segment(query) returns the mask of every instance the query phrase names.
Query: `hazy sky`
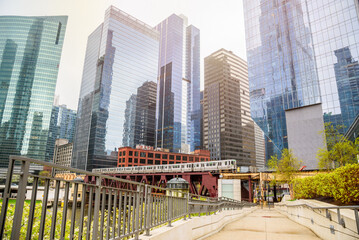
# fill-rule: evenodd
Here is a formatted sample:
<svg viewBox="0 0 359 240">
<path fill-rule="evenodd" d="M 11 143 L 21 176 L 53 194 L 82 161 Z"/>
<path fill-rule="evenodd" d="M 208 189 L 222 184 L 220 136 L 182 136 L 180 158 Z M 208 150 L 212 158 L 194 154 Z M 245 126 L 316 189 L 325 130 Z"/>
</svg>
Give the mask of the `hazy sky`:
<svg viewBox="0 0 359 240">
<path fill-rule="evenodd" d="M 60 96 L 60 104 L 65 104 L 69 107 L 76 110 L 82 76 L 83 66 L 88 35 L 103 21 L 105 11 L 111 4 L 144 22 L 152 26 L 154 26 L 173 13 L 186 15 L 188 18 L 188 23 L 193 25 L 200 29 L 201 35 L 201 85 L 203 89 L 203 58 L 215 51 L 221 48 L 233 51 L 236 54 L 246 60 L 243 8 L 241 0 L 0 0 L 0 15 L 26 15 L 31 16 L 54 15 L 68 15 L 68 20 L 58 77 L 56 89 L 56 94 Z"/>
</svg>

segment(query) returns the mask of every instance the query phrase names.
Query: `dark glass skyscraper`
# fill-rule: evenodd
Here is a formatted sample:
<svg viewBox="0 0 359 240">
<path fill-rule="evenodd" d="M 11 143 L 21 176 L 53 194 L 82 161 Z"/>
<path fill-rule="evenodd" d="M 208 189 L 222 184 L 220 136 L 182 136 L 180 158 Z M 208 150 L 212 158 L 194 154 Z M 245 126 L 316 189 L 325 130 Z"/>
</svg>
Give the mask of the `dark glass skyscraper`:
<svg viewBox="0 0 359 240">
<path fill-rule="evenodd" d="M 320 104 L 324 121 L 349 127 L 359 112 L 358 103 L 358 90 L 359 72 L 357 66 L 357 62 L 359 58 L 359 36 L 358 1 L 350 0 L 335 1 L 297 0 L 282 1 L 278 0 L 245 0 L 244 5 L 246 36 L 249 78 L 250 83 L 251 109 L 252 117 L 264 132 L 267 138 L 267 146 L 271 145 L 272 152 L 267 154 L 267 158 L 283 149 L 288 147 L 288 132 L 286 118 L 286 111 Z"/>
<path fill-rule="evenodd" d="M 56 84 L 67 20 L 67 16 L 26 17 L 18 16 L 0 16 L 0 136 L 0 167 L 7 167 L 8 159 L 9 155 L 22 155 L 41 160 L 46 160 L 46 146 L 48 138 L 50 119 Z"/>
<path fill-rule="evenodd" d="M 159 33 L 148 25 L 120 10 L 112 6 L 106 11 L 104 22 L 89 36 L 87 46 L 79 101 L 74 144 L 72 167 L 89 170 L 96 168 L 117 166 L 117 149 L 122 146 L 135 147 L 135 144 L 153 144 L 155 129 L 154 111 L 158 65 L 159 43 Z"/>
<path fill-rule="evenodd" d="M 160 33 L 159 79 L 158 83 L 157 104 L 157 147 L 168 149 L 174 152 L 187 152 L 192 151 L 200 145 L 200 81 L 200 31 L 195 27 L 191 25 L 187 27 L 187 19 L 184 15 L 178 16 L 173 14 L 155 27 Z"/>
</svg>

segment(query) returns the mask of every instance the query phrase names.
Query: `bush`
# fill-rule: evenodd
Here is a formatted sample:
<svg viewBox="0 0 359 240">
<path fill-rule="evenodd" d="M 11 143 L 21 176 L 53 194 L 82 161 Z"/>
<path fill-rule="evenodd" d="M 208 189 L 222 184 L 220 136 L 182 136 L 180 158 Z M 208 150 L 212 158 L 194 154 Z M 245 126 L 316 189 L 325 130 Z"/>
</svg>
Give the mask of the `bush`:
<svg viewBox="0 0 359 240">
<path fill-rule="evenodd" d="M 339 168 L 329 173 L 322 173 L 312 177 L 308 177 L 300 179 L 293 180 L 295 197 L 298 198 L 314 198 L 320 196 L 327 197 L 331 197 L 338 201 L 345 204 L 350 203 L 359 202 L 359 164 L 349 164 Z"/>
</svg>

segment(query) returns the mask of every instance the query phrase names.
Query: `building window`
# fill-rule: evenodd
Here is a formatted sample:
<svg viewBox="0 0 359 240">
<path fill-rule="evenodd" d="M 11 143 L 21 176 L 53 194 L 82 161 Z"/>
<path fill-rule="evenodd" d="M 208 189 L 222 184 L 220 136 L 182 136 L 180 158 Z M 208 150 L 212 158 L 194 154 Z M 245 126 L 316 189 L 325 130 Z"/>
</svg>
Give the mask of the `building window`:
<svg viewBox="0 0 359 240">
<path fill-rule="evenodd" d="M 162 157 L 162 159 L 167 159 L 168 157 L 168 155 L 167 154 L 163 154 Z"/>
<path fill-rule="evenodd" d="M 183 160 L 186 160 L 187 162 L 187 156 L 183 156 Z"/>
<path fill-rule="evenodd" d="M 167 161 L 162 161 L 162 164 L 167 164 Z"/>
<path fill-rule="evenodd" d="M 146 164 L 146 160 L 144 159 L 140 159 L 140 163 L 142 164 Z"/>
<path fill-rule="evenodd" d="M 193 157 L 189 157 L 189 159 L 192 163 L 194 159 Z"/>
<path fill-rule="evenodd" d="M 131 163 L 132 163 L 132 158 L 129 158 L 128 162 Z"/>
<path fill-rule="evenodd" d="M 124 152 L 123 150 L 123 156 L 127 155 L 126 154 L 125 150 Z"/>
<path fill-rule="evenodd" d="M 199 158 L 197 157 L 195 157 L 195 161 L 198 162 L 199 162 Z"/>
<path fill-rule="evenodd" d="M 137 151 L 134 152 L 136 157 L 137 155 L 138 157 L 138 152 Z"/>
<path fill-rule="evenodd" d="M 122 152 L 119 152 L 119 156 L 122 156 Z"/>
<path fill-rule="evenodd" d="M 138 163 L 138 159 L 136 157 L 134 160 L 134 163 Z"/>
<path fill-rule="evenodd" d="M 148 164 L 153 164 L 153 160 L 147 160 Z"/>
<path fill-rule="evenodd" d="M 153 153 L 148 153 L 148 157 L 151 158 L 153 158 Z"/>
<path fill-rule="evenodd" d="M 161 157 L 161 154 L 155 154 L 155 158 L 158 159 L 162 158 Z"/>
<path fill-rule="evenodd" d="M 174 155 L 170 155 L 169 158 L 170 160 L 174 160 Z"/>
<path fill-rule="evenodd" d="M 201 158 L 201 162 L 205 161 L 204 160 L 204 158 Z"/>
<path fill-rule="evenodd" d="M 177 155 L 176 158 L 176 160 L 181 160 L 181 156 L 179 155 Z"/>
<path fill-rule="evenodd" d="M 174 161 L 169 161 L 169 164 L 174 164 Z M 179 161 L 178 163 L 180 163 Z"/>
<path fill-rule="evenodd" d="M 144 152 L 140 152 L 140 157 L 146 157 L 146 153 Z"/>
<path fill-rule="evenodd" d="M 155 165 L 160 165 L 160 161 L 159 160 L 155 160 Z"/>
<path fill-rule="evenodd" d="M 129 156 L 133 156 L 133 151 L 129 151 Z"/>
</svg>

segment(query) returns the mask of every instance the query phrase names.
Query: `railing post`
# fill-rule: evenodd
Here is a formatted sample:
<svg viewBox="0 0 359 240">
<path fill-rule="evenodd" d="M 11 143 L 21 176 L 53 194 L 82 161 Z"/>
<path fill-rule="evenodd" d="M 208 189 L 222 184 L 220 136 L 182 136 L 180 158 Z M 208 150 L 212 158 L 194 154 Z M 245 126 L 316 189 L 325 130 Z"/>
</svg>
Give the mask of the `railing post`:
<svg viewBox="0 0 359 240">
<path fill-rule="evenodd" d="M 8 206 L 8 202 L 10 197 L 11 191 L 11 185 L 14 167 L 14 163 L 15 161 L 11 156 L 9 159 L 8 171 L 7 171 L 5 187 L 3 195 L 3 199 L 1 212 L 0 219 L 0 239 L 3 239 L 3 235 L 5 226 L 6 217 Z"/>
<path fill-rule="evenodd" d="M 134 231 L 135 235 L 134 239 L 137 240 L 139 239 L 139 228 L 140 216 L 139 212 L 140 206 L 140 198 L 142 195 L 142 187 L 141 185 L 137 185 L 138 189 L 136 194 L 137 194 L 135 206 L 135 226 Z"/>
<path fill-rule="evenodd" d="M 100 205 L 101 189 L 101 183 L 102 179 L 101 177 L 97 177 L 96 180 L 95 200 L 94 212 L 93 223 L 93 229 L 92 239 L 97 239 L 98 237 L 99 216 Z M 89 228 L 88 231 L 90 230 Z"/>
<path fill-rule="evenodd" d="M 359 235 L 359 218 L 358 209 L 354 209 L 355 219 L 356 220 L 357 232 Z"/>
<path fill-rule="evenodd" d="M 13 221 L 11 236 L 11 239 L 18 239 L 20 238 L 20 234 L 21 224 L 23 212 L 25 198 L 27 182 L 28 178 L 29 170 L 30 163 L 27 161 L 22 161 L 21 166 L 20 178 L 19 183 L 16 201 L 15 211 Z"/>
<path fill-rule="evenodd" d="M 152 191 L 150 187 L 146 184 L 145 187 L 145 212 L 144 210 L 145 217 L 144 215 L 145 236 L 150 236 L 150 231 L 151 213 L 152 204 L 151 197 L 151 191 Z"/>
<path fill-rule="evenodd" d="M 191 219 L 191 215 L 189 206 L 190 198 L 190 193 L 187 193 L 187 200 L 186 204 L 187 210 L 186 211 L 188 214 L 188 219 Z"/>
<path fill-rule="evenodd" d="M 168 202 L 167 217 L 168 215 L 168 227 L 172 227 L 171 222 L 173 209 L 172 194 L 172 190 L 169 190 L 169 196 L 167 196 Z"/>
</svg>

